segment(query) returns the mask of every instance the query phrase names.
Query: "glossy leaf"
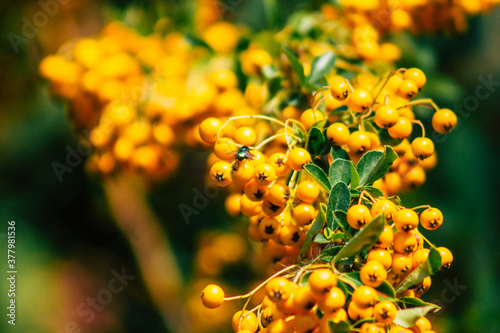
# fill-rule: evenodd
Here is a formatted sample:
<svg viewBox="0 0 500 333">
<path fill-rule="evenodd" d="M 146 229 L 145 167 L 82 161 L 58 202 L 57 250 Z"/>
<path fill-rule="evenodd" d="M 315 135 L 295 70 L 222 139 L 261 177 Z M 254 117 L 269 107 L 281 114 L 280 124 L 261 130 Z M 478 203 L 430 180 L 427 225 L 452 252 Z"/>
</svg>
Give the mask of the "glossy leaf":
<svg viewBox="0 0 500 333">
<path fill-rule="evenodd" d="M 336 256 L 332 263 L 333 263 L 343 258 L 351 257 L 373 245 L 377 240 L 384 227 L 385 221 L 383 214 L 379 214 L 374 218 L 367 224 L 357 232 Z"/>
<path fill-rule="evenodd" d="M 326 209 L 327 209 L 325 204 L 321 203 L 319 211 L 315 219 L 305 236 L 304 242 L 301 250 L 300 255 L 303 255 L 309 247 L 313 242 L 314 237 L 320 232 L 324 225 L 326 217 Z"/>
<path fill-rule="evenodd" d="M 310 163 L 305 165 L 304 164 L 304 169 L 315 181 L 323 190 L 329 193 L 330 191 L 330 185 L 328 177 L 326 173 L 318 166 L 314 164 Z"/>
<path fill-rule="evenodd" d="M 350 188 L 353 189 L 358 188 L 360 179 L 356 167 L 352 161 L 350 161 L 350 169 L 351 167 L 350 173 L 351 183 Z"/>
<path fill-rule="evenodd" d="M 364 154 L 361 158 L 356 168 L 360 178 L 360 186 L 364 186 L 372 183 L 385 175 L 389 169 L 393 162 L 397 157 L 397 155 L 391 147 L 385 145 L 385 152 L 375 151 L 370 151 Z"/>
<path fill-rule="evenodd" d="M 344 321 L 341 321 L 337 323 L 332 320 L 328 320 L 328 332 L 331 333 L 348 333 L 351 331 L 348 323 Z"/>
<path fill-rule="evenodd" d="M 373 196 L 378 197 L 383 196 L 383 192 L 378 188 L 371 186 L 364 186 L 359 190 L 364 190 L 368 192 Z"/>
<path fill-rule="evenodd" d="M 332 230 L 336 230 L 336 226 L 334 226 L 334 213 L 337 211 L 341 211 L 346 213 L 349 207 L 350 203 L 350 192 L 348 186 L 342 182 L 338 182 L 332 187 L 329 198 L 328 202 L 327 213 L 327 224 Z"/>
<path fill-rule="evenodd" d="M 422 263 L 417 267 L 400 283 L 396 289 L 396 293 L 400 293 L 409 288 L 419 283 L 426 277 L 435 274 L 441 267 L 441 257 L 439 253 L 435 248 L 431 248 L 427 260 Z"/>
<path fill-rule="evenodd" d="M 334 246 L 323 250 L 320 254 L 317 259 L 318 261 L 327 262 L 329 263 L 341 249 L 343 247 L 341 246 Z"/>
<path fill-rule="evenodd" d="M 333 148 L 332 146 L 330 153 L 332 157 L 332 160 L 335 160 L 339 158 L 349 160 L 349 158 L 346 152 L 343 148 L 335 146 Z"/>
<path fill-rule="evenodd" d="M 330 72 L 335 66 L 336 57 L 335 53 L 331 52 L 326 53 L 313 59 L 311 66 L 311 71 L 307 79 L 308 83 L 314 83 L 318 81 Z"/>
<path fill-rule="evenodd" d="M 309 132 L 308 151 L 313 155 L 320 156 L 328 153 L 330 149 L 330 145 L 324 133 L 320 129 L 316 127 L 312 127 Z"/>
</svg>

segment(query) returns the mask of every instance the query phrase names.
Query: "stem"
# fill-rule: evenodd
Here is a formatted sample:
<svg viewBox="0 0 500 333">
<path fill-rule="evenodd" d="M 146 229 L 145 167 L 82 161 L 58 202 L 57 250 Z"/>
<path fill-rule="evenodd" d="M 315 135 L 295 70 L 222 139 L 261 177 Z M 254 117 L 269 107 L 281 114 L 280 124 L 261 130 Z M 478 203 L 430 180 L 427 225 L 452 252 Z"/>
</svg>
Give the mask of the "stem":
<svg viewBox="0 0 500 333">
<path fill-rule="evenodd" d="M 188 330 L 189 323 L 182 312 L 182 298 L 181 294 L 183 283 L 179 269 L 166 233 L 160 226 L 158 219 L 147 203 L 144 186 L 138 179 L 127 175 L 120 175 L 112 179 L 107 179 L 103 184 L 109 207 L 116 222 L 130 244 L 138 264 L 142 278 L 150 294 L 153 301 L 162 315 L 166 326 L 171 330 L 178 332 Z"/>
<path fill-rule="evenodd" d="M 261 119 L 268 120 L 268 121 L 277 123 L 285 127 L 285 123 L 274 118 L 262 115 L 244 115 L 242 116 L 231 117 L 222 125 L 217 134 L 217 138 L 219 138 L 221 132 L 224 127 L 229 123 L 234 120 L 239 119 L 254 119 L 252 118 Z"/>
<path fill-rule="evenodd" d="M 418 99 L 404 105 L 397 108 L 397 109 L 401 109 L 406 107 L 409 106 L 415 105 L 428 106 L 424 104 L 430 104 L 436 111 L 440 109 L 439 108 L 434 102 L 432 99 Z"/>
<path fill-rule="evenodd" d="M 313 265 L 306 265 L 301 268 L 297 273 L 294 278 L 292 282 L 293 284 L 297 284 L 298 281 L 302 275 L 306 270 L 310 270 L 312 269 L 326 267 L 328 268 L 332 265 L 328 264 L 315 264 Z"/>
<path fill-rule="evenodd" d="M 424 208 L 431 208 L 431 206 L 429 205 L 419 205 L 421 206 L 417 206 L 410 209 L 413 210 Z"/>
<path fill-rule="evenodd" d="M 272 141 L 281 136 L 286 136 L 286 133 L 280 133 L 282 134 L 277 134 L 270 137 L 263 141 L 257 146 L 253 149 L 255 150 L 258 150 L 268 143 Z M 301 139 L 293 135 L 289 135 L 292 137 L 296 139 L 297 141 L 302 142 Z M 286 132 L 286 127 L 285 130 Z"/>
<path fill-rule="evenodd" d="M 420 120 L 409 120 L 413 123 L 420 125 L 420 126 L 422 130 L 422 137 L 425 137 L 425 128 L 423 124 Z"/>
<path fill-rule="evenodd" d="M 228 301 L 247 298 L 248 297 L 250 297 L 255 294 L 258 290 L 266 285 L 269 281 L 285 272 L 295 268 L 299 266 L 297 265 L 291 265 L 293 266 L 288 266 L 274 274 L 264 281 L 251 291 L 249 293 L 241 295 L 229 297 L 225 297 L 223 301 Z"/>
<path fill-rule="evenodd" d="M 314 102 L 317 95 L 322 91 L 327 89 L 331 89 L 330 88 L 329 86 L 323 86 L 323 87 L 319 89 L 314 93 L 310 102 L 310 106 L 312 107 L 312 105 Z M 317 106 L 312 109 L 315 110 Z"/>
</svg>

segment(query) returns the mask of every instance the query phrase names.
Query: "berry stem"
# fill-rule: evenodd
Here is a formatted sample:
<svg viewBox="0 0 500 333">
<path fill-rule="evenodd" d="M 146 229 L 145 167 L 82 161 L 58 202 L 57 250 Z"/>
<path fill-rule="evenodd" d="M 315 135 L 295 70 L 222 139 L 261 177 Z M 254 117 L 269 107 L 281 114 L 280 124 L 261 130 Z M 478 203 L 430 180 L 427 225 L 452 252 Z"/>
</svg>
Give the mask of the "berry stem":
<svg viewBox="0 0 500 333">
<path fill-rule="evenodd" d="M 328 268 L 331 266 L 328 264 L 313 264 L 315 265 L 310 264 L 302 267 L 297 273 L 294 278 L 292 282 L 293 284 L 297 284 L 297 283 L 302 275 L 303 275 L 305 271 L 314 269 L 319 268 Z"/>
<path fill-rule="evenodd" d="M 439 110 L 439 108 L 434 102 L 432 99 L 417 99 L 397 108 L 397 109 L 401 109 L 406 107 L 408 106 L 417 105 L 424 106 L 428 107 L 429 106 L 425 104 L 430 104 L 435 110 L 435 111 Z"/>
<path fill-rule="evenodd" d="M 261 142 L 261 143 L 254 148 L 254 150 L 258 150 L 270 142 L 281 136 L 286 136 L 286 133 L 280 133 L 282 134 L 277 134 L 270 137 Z M 292 135 L 289 135 L 292 137 L 297 140 L 297 141 L 302 142 L 302 140 L 296 136 Z M 288 142 L 288 136 L 287 138 L 287 144 Z"/>
<path fill-rule="evenodd" d="M 317 95 L 322 91 L 331 88 L 328 86 L 323 86 L 323 87 L 317 90 L 313 95 L 311 101 L 310 99 L 310 103 L 311 109 L 312 107 Z M 322 102 L 320 102 L 312 109 L 315 110 L 316 110 L 316 107 Z"/>
<path fill-rule="evenodd" d="M 287 125 L 283 122 L 274 118 L 262 115 L 244 115 L 242 116 L 230 117 L 221 127 L 218 132 L 216 137 L 219 138 L 221 132 L 224 127 L 232 121 L 238 119 L 252 119 L 254 118 L 267 120 L 271 122 L 274 122 L 283 126 Z"/>
<path fill-rule="evenodd" d="M 425 137 L 425 128 L 423 124 L 420 120 L 409 120 L 413 123 L 417 124 L 421 127 L 422 131 L 422 137 Z"/>
<path fill-rule="evenodd" d="M 252 296 L 253 295 L 260 289 L 266 285 L 269 281 L 285 272 L 286 272 L 295 268 L 299 266 L 297 265 L 291 265 L 277 272 L 264 281 L 251 291 L 245 294 L 236 296 L 229 297 L 225 297 L 223 301 L 228 301 L 247 298 Z"/>
<path fill-rule="evenodd" d="M 418 206 L 411 208 L 413 210 L 424 208 L 431 208 L 431 206 L 429 205 L 422 205 Z"/>
</svg>

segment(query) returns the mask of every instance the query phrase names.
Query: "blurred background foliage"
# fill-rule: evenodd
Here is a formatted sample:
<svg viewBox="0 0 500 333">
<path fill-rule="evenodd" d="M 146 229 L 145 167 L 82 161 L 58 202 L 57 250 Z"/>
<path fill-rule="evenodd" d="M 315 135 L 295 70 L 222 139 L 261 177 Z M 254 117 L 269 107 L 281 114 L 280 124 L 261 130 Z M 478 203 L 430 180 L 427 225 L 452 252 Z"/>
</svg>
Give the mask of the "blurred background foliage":
<svg viewBox="0 0 500 333">
<path fill-rule="evenodd" d="M 0 331 L 64 332 L 67 322 L 76 321 L 83 332 L 168 332 L 158 311 L 154 308 L 142 281 L 138 277 L 88 324 L 76 314 L 77 307 L 89 297 L 94 297 L 112 278 L 112 269 L 120 271 L 123 266 L 130 275 L 140 275 L 128 241 L 114 224 L 99 180 L 86 176 L 83 162 L 59 182 L 51 166 L 52 161 L 65 161 L 68 147 L 75 148 L 78 142 L 66 117 L 63 103 L 50 98 L 47 85 L 38 75 L 37 66 L 42 57 L 53 53 L 68 40 L 96 34 L 106 22 L 119 19 L 145 33 L 150 32 L 156 19 L 167 16 L 182 32 L 188 28 L 191 5 L 190 1 L 72 0 L 61 6 L 58 13 L 15 51 L 7 36 L 10 31 L 20 35 L 24 18 L 30 19 L 40 8 L 38 1 L 19 1 L 0 3 L 0 29 L 2 33 L 0 53 L 0 173 L 0 243 L 1 252 L 6 253 L 7 220 L 15 220 L 17 239 L 17 323 L 14 331 L 6 324 L 5 313 L 0 322 Z M 430 240 L 450 248 L 455 258 L 452 269 L 437 275 L 424 299 L 443 303 L 444 309 L 433 321 L 438 332 L 500 332 L 498 309 L 500 262 L 499 221 L 498 217 L 499 151 L 500 96 L 497 86 L 489 97 L 481 102 L 476 110 L 459 115 L 459 126 L 442 142 L 436 144 L 439 161 L 437 168 L 430 172 L 424 186 L 403 198 L 408 207 L 429 203 L 442 209 L 446 220 L 443 227 L 429 235 Z M 438 105 L 454 109 L 469 96 L 475 96 L 481 77 L 500 83 L 500 14 L 498 10 L 472 19 L 467 33 L 456 36 L 410 36 L 406 34 L 393 37 L 403 48 L 402 66 L 423 68 L 430 80 L 423 93 L 434 99 Z M 203 189 L 206 152 L 190 152 L 185 157 L 177 174 L 168 181 L 152 188 L 148 200 L 168 233 L 185 282 L 194 285 L 196 248 L 208 230 L 236 231 L 239 226 L 224 212 L 222 195 L 210 200 L 210 204 L 186 223 L 177 207 L 182 203 L 192 203 L 194 189 Z M 255 30 L 272 27 L 279 29 L 289 14 L 298 9 L 316 8 L 322 1 L 278 1 L 278 7 L 271 8 L 266 0 L 221 1 L 224 18 L 245 24 Z M 230 287 L 244 291 L 252 280 L 252 269 L 240 262 L 224 270 L 220 276 Z M 187 290 L 183 311 L 191 306 L 189 299 L 198 299 L 199 287 Z M 4 277 L 0 283 L 0 303 L 5 312 L 7 283 Z M 453 301 L 445 301 L 454 294 L 450 284 L 466 286 L 465 290 L 457 291 Z M 231 332 L 230 328 L 220 329 L 216 332 Z M 419 109 L 424 117 L 427 109 Z"/>
</svg>

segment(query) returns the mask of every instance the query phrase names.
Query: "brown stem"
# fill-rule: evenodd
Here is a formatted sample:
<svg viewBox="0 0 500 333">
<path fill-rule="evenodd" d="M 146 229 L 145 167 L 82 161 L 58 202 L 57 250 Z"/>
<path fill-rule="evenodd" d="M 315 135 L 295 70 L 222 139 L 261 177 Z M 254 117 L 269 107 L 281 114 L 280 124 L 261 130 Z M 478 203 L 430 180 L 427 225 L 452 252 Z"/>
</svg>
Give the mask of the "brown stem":
<svg viewBox="0 0 500 333">
<path fill-rule="evenodd" d="M 166 232 L 161 227 L 158 219 L 147 203 L 144 186 L 139 180 L 131 175 L 120 175 L 112 179 L 107 179 L 104 183 L 104 187 L 109 206 L 117 224 L 131 245 L 141 272 L 143 280 L 155 304 L 162 315 L 169 330 L 176 332 L 186 331 L 186 320 L 183 320 L 181 298 L 182 278 L 168 238 Z"/>
</svg>

